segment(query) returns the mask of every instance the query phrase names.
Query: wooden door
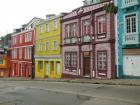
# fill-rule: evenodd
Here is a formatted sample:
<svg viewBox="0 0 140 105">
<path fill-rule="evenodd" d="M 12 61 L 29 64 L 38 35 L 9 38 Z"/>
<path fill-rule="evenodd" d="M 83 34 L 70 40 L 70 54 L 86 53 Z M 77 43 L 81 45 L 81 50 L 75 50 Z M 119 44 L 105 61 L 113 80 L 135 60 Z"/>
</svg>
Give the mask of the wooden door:
<svg viewBox="0 0 140 105">
<path fill-rule="evenodd" d="M 90 52 L 84 52 L 83 56 L 84 54 L 83 59 L 83 66 L 84 72 L 84 76 L 90 76 Z"/>
</svg>

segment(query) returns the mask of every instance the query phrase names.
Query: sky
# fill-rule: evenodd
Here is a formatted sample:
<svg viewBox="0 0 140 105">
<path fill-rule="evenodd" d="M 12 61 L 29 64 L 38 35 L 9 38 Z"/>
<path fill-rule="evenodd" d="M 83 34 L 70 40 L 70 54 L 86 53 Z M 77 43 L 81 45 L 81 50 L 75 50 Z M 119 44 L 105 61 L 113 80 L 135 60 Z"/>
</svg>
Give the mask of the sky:
<svg viewBox="0 0 140 105">
<path fill-rule="evenodd" d="M 79 7 L 83 5 L 83 0 L 1 0 L 0 3 L 0 36 L 3 36 L 9 33 L 13 32 L 13 29 L 22 27 L 20 26 L 27 23 L 32 19 L 32 18 L 37 17 L 45 19 L 47 14 L 55 14 L 57 15 L 62 12 L 70 12 L 74 9 Z"/>
</svg>

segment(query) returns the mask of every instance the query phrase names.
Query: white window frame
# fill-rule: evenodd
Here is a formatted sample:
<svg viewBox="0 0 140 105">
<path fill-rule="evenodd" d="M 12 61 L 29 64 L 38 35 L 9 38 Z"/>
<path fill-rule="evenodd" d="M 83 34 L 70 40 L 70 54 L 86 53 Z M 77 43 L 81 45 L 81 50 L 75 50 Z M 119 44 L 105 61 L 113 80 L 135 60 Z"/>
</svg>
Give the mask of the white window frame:
<svg viewBox="0 0 140 105">
<path fill-rule="evenodd" d="M 134 12 L 132 13 L 128 13 L 124 15 L 124 29 L 125 35 L 130 35 L 139 33 L 138 32 L 138 12 Z M 130 33 L 127 33 L 126 27 L 127 29 L 126 21 L 126 17 L 130 15 L 134 15 L 132 14 L 136 14 L 136 32 Z M 130 31 L 132 32 L 132 30 Z"/>
<path fill-rule="evenodd" d="M 43 61 L 38 61 L 38 70 L 42 70 L 43 68 Z"/>
<path fill-rule="evenodd" d="M 73 35 L 75 38 L 77 31 L 76 33 L 77 29 L 76 30 L 77 23 L 74 23 L 73 26 L 74 35 Z"/>
<path fill-rule="evenodd" d="M 69 38 L 70 36 L 70 24 L 66 24 L 65 27 L 65 37 Z"/>
<path fill-rule="evenodd" d="M 57 28 L 57 19 L 54 19 L 53 22 L 53 29 L 56 30 Z"/>
<path fill-rule="evenodd" d="M 83 24 L 82 28 L 83 26 L 82 31 L 83 35 L 87 35 L 91 34 L 91 25 L 89 17 L 88 19 L 83 20 Z M 89 34 L 85 34 L 87 33 L 87 28 L 89 28 L 90 32 L 89 30 Z M 84 28 L 86 28 L 86 32 L 85 29 Z M 84 30 L 83 31 L 83 29 L 84 29 Z"/>
<path fill-rule="evenodd" d="M 25 46 L 25 59 L 27 59 L 27 48 Z"/>
<path fill-rule="evenodd" d="M 42 51 L 42 43 L 40 41 L 38 49 L 40 51 Z"/>
<path fill-rule="evenodd" d="M 105 70 L 106 72 L 107 68 L 107 60 L 108 60 L 107 55 L 107 51 L 101 51 L 97 52 L 97 64 L 98 68 L 97 66 L 98 70 Z M 101 68 L 98 66 L 101 65 Z M 98 63 L 101 62 L 101 64 Z M 106 59 L 104 59 L 105 57 Z M 105 65 L 104 63 L 105 61 Z M 99 54 L 100 54 L 100 55 L 99 56 Z M 105 55 L 104 56 L 104 54 L 105 54 Z M 99 59 L 100 58 L 102 59 Z M 103 69 L 103 67 L 104 67 L 104 68 Z"/>
<path fill-rule="evenodd" d="M 107 27 L 107 16 L 106 15 L 102 15 L 98 17 L 97 16 L 98 22 L 97 21 L 98 25 L 98 34 L 103 34 L 104 33 L 103 30 L 103 22 L 105 21 Z M 99 26 L 99 22 L 101 22 L 101 32 L 99 32 L 99 28 L 100 30 Z M 101 20 L 104 19 L 106 20 Z M 107 29 L 106 30 L 107 32 Z"/>
<path fill-rule="evenodd" d="M 46 25 L 46 32 L 49 32 L 49 22 L 47 22 Z"/>
<path fill-rule="evenodd" d="M 17 36 L 14 36 L 13 39 L 13 45 L 17 44 Z"/>
<path fill-rule="evenodd" d="M 32 32 L 29 32 L 25 34 L 25 42 L 28 42 L 32 41 Z"/>
<path fill-rule="evenodd" d="M 13 49 L 13 58 L 16 59 L 17 57 L 17 48 Z"/>
<path fill-rule="evenodd" d="M 45 48 L 46 52 L 49 48 L 49 42 L 46 42 Z"/>
<path fill-rule="evenodd" d="M 22 35 L 20 35 L 20 45 L 22 42 Z"/>
<path fill-rule="evenodd" d="M 22 59 L 22 48 L 19 48 L 19 59 Z"/>
<path fill-rule="evenodd" d="M 40 24 L 39 29 L 40 33 L 44 32 L 43 31 L 43 26 L 41 25 Z"/>
<path fill-rule="evenodd" d="M 25 47 L 25 59 L 31 59 L 32 57 L 32 48 L 30 47 Z"/>
<path fill-rule="evenodd" d="M 56 50 L 57 48 L 57 41 L 55 39 L 53 42 L 53 49 Z"/>
</svg>

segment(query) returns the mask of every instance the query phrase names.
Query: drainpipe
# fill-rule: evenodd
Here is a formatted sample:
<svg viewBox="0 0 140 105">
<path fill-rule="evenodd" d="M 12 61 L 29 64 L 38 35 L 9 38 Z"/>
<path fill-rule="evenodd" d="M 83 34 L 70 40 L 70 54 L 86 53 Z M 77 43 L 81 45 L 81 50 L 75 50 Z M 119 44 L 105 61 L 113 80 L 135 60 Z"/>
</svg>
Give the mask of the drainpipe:
<svg viewBox="0 0 140 105">
<path fill-rule="evenodd" d="M 118 42 L 118 38 L 117 25 L 118 27 L 117 20 L 117 15 L 116 13 L 115 20 L 115 49 L 116 53 L 115 51 L 116 61 L 116 65 L 115 70 L 116 68 L 115 72 L 116 70 L 116 75 L 117 79 L 119 76 L 119 72 L 117 71 L 119 71 L 118 67 L 119 69 L 118 56 L 118 44 L 119 46 Z M 116 7 L 117 5 L 117 0 L 114 0 L 114 3 Z"/>
</svg>

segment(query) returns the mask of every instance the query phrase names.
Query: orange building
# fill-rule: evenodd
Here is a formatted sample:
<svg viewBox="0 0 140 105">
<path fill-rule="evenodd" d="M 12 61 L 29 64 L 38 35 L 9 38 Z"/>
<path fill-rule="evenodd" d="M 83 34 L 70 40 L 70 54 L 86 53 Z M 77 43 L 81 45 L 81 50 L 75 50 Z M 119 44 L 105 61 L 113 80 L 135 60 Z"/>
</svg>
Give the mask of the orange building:
<svg viewBox="0 0 140 105">
<path fill-rule="evenodd" d="M 9 77 L 10 75 L 10 53 L 9 52 L 11 51 L 9 51 L 5 54 L 0 55 L 0 77 Z"/>
</svg>

